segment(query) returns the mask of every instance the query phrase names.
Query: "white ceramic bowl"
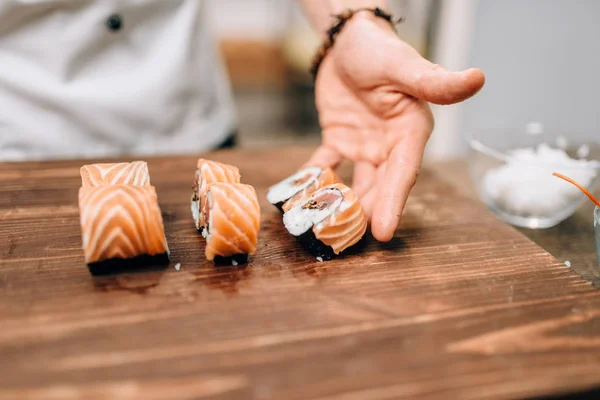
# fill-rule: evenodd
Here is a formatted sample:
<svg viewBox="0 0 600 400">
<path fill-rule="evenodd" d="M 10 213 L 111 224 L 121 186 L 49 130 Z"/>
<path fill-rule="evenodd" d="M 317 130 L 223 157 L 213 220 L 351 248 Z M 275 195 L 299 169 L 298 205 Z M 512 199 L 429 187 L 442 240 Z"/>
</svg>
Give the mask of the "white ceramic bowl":
<svg viewBox="0 0 600 400">
<path fill-rule="evenodd" d="M 516 226 L 535 229 L 552 227 L 571 216 L 584 201 L 589 201 L 581 191 L 574 186 L 551 175 L 554 171 L 573 178 L 592 192 L 600 186 L 600 161 L 584 161 L 588 160 L 600 160 L 600 135 L 580 139 L 576 141 L 557 134 L 524 131 L 520 133 L 491 130 L 474 133 L 467 136 L 470 152 L 468 159 L 469 170 L 480 197 L 487 207 L 501 219 Z M 563 151 L 569 156 L 561 160 L 555 157 L 558 151 Z"/>
</svg>

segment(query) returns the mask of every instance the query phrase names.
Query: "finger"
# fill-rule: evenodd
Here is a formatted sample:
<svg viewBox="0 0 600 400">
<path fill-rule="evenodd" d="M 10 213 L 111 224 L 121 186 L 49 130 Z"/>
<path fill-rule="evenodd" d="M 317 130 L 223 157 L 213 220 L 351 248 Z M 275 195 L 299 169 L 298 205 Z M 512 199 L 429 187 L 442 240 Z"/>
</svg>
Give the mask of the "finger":
<svg viewBox="0 0 600 400">
<path fill-rule="evenodd" d="M 391 240 L 398 225 L 409 194 L 416 181 L 420 167 L 428 135 L 424 130 L 422 133 L 413 133 L 405 135 L 392 151 L 388 160 L 384 179 L 379 185 L 378 195 L 373 207 L 372 226 L 372 231 L 374 238 L 384 243 Z"/>
<path fill-rule="evenodd" d="M 361 161 L 356 163 L 354 168 L 353 181 L 353 190 L 357 197 L 361 197 L 366 194 L 369 189 L 373 186 L 375 178 L 376 168 L 374 165 L 368 162 Z"/>
<path fill-rule="evenodd" d="M 415 51 L 409 59 L 403 58 L 401 54 L 394 54 L 390 65 L 387 69 L 391 81 L 398 86 L 400 91 L 435 104 L 446 105 L 461 102 L 475 95 L 483 86 L 485 82 L 485 74 L 479 69 L 470 69 L 458 72 L 452 72 L 423 58 Z"/>
<path fill-rule="evenodd" d="M 304 165 L 309 166 L 318 166 L 324 168 L 331 168 L 335 169 L 340 164 L 342 160 L 342 156 L 336 150 L 322 144 L 312 155 L 308 162 Z"/>
<path fill-rule="evenodd" d="M 384 181 L 386 168 L 386 164 L 384 163 L 378 167 L 375 176 L 374 182 L 372 186 L 364 196 L 360 198 L 361 204 L 366 215 L 368 220 L 371 220 L 375 203 L 379 193 L 379 189 Z"/>
<path fill-rule="evenodd" d="M 377 194 L 377 188 L 373 187 L 362 197 L 360 198 L 360 202 L 368 221 L 371 221 L 372 218 L 373 208 L 374 207 Z"/>
<path fill-rule="evenodd" d="M 381 142 L 383 137 L 379 132 L 355 128 L 351 129 L 344 127 L 340 128 L 330 128 L 323 131 L 323 146 L 336 151 L 341 157 L 355 162 L 364 161 L 369 162 L 377 166 L 387 159 L 387 153 L 384 146 Z"/>
<path fill-rule="evenodd" d="M 362 149 L 361 142 L 362 144 L 362 138 L 359 132 L 355 129 L 335 128 L 333 129 L 328 129 L 323 132 L 323 146 L 333 149 L 339 153 L 340 157 L 353 161 L 358 161 L 362 159 L 361 155 Z"/>
<path fill-rule="evenodd" d="M 385 136 L 379 137 L 374 134 L 370 134 L 364 142 L 362 146 L 362 151 L 363 155 L 361 158 L 366 161 L 372 164 L 376 167 L 383 163 L 387 157 L 387 152 L 384 144 L 385 140 Z"/>
</svg>

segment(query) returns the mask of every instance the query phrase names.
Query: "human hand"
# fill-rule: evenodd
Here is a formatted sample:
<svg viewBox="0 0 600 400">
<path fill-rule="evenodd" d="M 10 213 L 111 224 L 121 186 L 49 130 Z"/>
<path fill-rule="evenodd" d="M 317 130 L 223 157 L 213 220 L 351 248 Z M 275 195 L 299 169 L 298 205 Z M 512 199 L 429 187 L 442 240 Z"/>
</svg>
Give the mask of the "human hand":
<svg viewBox="0 0 600 400">
<path fill-rule="evenodd" d="M 408 196 L 417 178 L 426 144 L 433 129 L 434 122 L 429 102 L 436 104 L 454 104 L 475 95 L 484 84 L 485 78 L 482 70 L 472 69 L 461 72 L 450 72 L 426 60 L 413 48 L 398 38 L 388 22 L 361 12 L 350 19 L 337 37 L 334 45 L 321 64 L 316 81 L 316 101 L 322 133 L 322 144 L 311 157 L 309 164 L 335 168 L 344 159 L 354 162 L 354 175 L 353 188 L 370 220 L 373 236 L 382 243 L 391 240 L 398 225 Z"/>
</svg>

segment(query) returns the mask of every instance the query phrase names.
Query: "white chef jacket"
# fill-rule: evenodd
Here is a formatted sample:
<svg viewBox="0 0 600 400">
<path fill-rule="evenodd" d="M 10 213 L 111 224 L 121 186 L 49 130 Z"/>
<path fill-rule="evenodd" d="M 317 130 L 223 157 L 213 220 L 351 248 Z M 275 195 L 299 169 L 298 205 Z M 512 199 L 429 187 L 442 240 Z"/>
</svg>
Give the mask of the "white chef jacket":
<svg viewBox="0 0 600 400">
<path fill-rule="evenodd" d="M 214 41 L 209 31 L 204 0 L 0 0 L 0 161 L 7 161 L 128 155 L 171 154 L 197 152 L 214 148 L 224 141 L 235 128 L 235 114 L 228 81 Z"/>
</svg>

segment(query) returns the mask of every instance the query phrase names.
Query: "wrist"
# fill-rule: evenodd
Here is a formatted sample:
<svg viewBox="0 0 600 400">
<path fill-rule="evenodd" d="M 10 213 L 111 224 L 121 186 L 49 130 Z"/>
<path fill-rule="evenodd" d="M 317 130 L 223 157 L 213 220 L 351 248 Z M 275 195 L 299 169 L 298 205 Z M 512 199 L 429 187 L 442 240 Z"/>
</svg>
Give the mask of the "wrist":
<svg viewBox="0 0 600 400">
<path fill-rule="evenodd" d="M 393 24 L 383 18 L 377 16 L 373 13 L 369 12 L 357 12 L 352 18 L 347 21 L 347 27 L 355 25 L 360 26 L 364 24 L 373 24 L 377 26 L 383 30 L 395 35 L 395 29 Z M 383 9 L 383 11 L 387 12 L 389 10 Z M 342 34 L 343 30 L 339 33 Z"/>
<path fill-rule="evenodd" d="M 313 60 L 311 69 L 311 73 L 316 80 L 317 72 L 321 63 L 333 46 L 337 36 L 341 34 L 343 30 L 351 29 L 352 30 L 361 30 L 361 27 L 365 27 L 381 29 L 391 35 L 395 35 L 395 30 L 394 25 L 403 21 L 403 18 L 395 20 L 391 14 L 380 8 L 370 8 L 347 9 L 335 16 L 337 21 L 332 27 L 327 30 L 327 34 L 323 42 Z"/>
</svg>

